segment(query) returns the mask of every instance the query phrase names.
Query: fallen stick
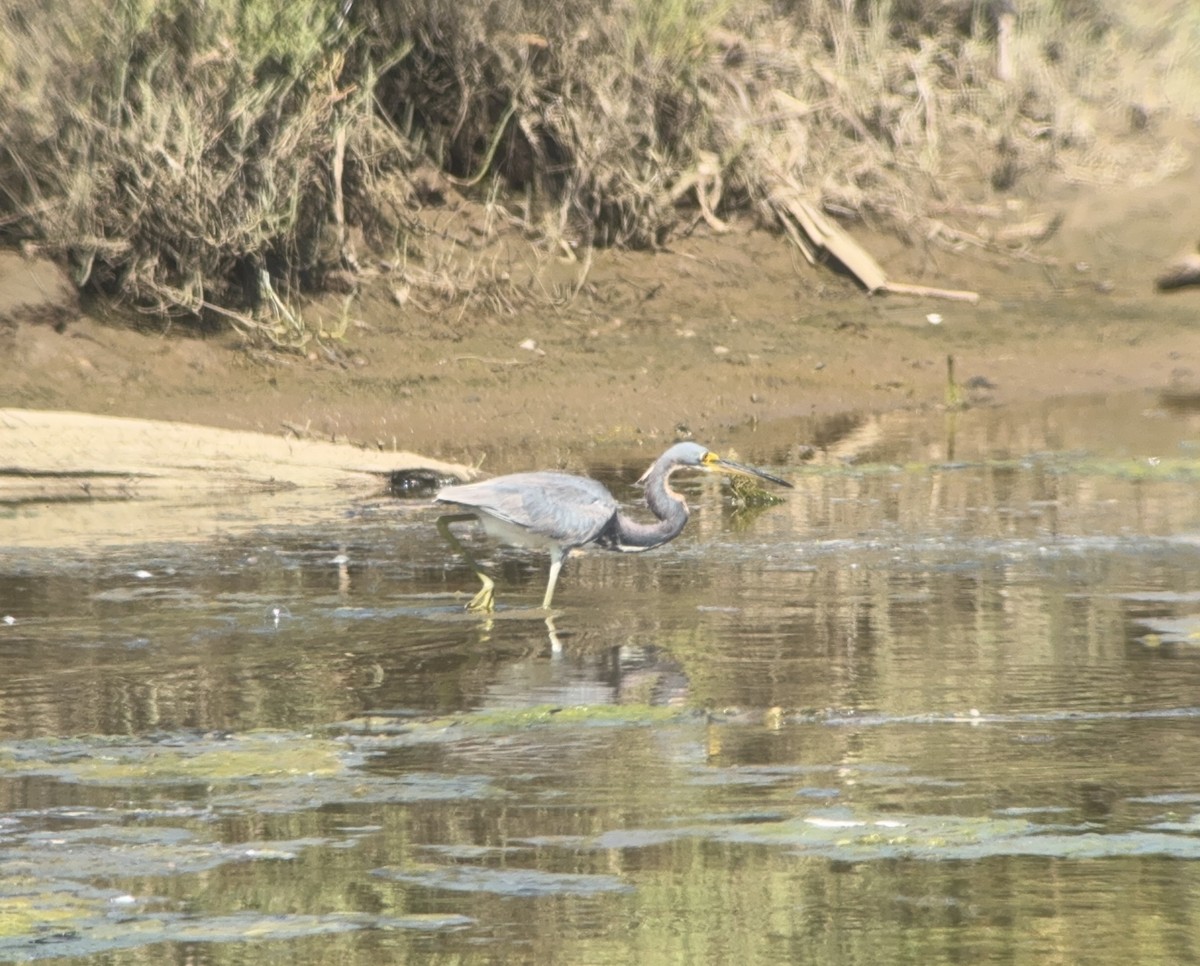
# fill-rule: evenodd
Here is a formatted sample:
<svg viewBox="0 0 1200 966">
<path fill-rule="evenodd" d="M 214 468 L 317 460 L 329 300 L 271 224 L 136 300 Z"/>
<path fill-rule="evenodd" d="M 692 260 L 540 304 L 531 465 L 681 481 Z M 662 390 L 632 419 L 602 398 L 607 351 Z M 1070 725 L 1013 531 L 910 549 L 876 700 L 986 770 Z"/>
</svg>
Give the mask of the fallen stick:
<svg viewBox="0 0 1200 966">
<path fill-rule="evenodd" d="M 890 294 L 935 298 L 972 303 L 977 303 L 980 297 L 978 293 L 970 290 L 955 290 L 900 282 L 886 281 L 880 290 Z"/>
</svg>

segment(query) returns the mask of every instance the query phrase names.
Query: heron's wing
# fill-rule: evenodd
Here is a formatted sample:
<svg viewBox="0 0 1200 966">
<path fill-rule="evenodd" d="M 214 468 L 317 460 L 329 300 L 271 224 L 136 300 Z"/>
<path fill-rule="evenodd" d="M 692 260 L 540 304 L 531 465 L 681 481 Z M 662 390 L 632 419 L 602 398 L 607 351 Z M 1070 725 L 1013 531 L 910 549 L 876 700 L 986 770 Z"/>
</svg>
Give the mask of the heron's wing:
<svg viewBox="0 0 1200 966">
<path fill-rule="evenodd" d="M 446 487 L 437 494 L 436 500 L 475 509 L 566 546 L 581 546 L 592 541 L 604 531 L 617 511 L 619 505 L 602 484 L 587 478 L 552 472 L 533 472 L 508 475 L 477 483 Z"/>
</svg>

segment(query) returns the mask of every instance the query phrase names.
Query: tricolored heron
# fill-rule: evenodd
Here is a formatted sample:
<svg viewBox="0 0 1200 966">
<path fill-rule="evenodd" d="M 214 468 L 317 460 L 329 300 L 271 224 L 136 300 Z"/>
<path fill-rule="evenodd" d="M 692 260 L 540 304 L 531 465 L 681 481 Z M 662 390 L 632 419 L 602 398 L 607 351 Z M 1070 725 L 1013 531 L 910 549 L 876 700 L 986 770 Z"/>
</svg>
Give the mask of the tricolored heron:
<svg viewBox="0 0 1200 966">
<path fill-rule="evenodd" d="M 441 516 L 437 525 L 443 536 L 463 554 L 484 586 L 466 606 L 472 612 L 494 610 L 494 583 L 448 528 L 451 523 L 479 520 L 489 536 L 506 544 L 548 551 L 552 562 L 542 608 L 548 611 L 565 556 L 573 549 L 589 545 L 622 552 L 641 552 L 669 542 L 683 530 L 690 512 L 684 498 L 669 486 L 669 478 L 676 470 L 690 469 L 753 476 L 790 488 L 792 484 L 754 467 L 723 458 L 697 443 L 685 442 L 673 445 L 659 457 L 638 482 L 645 486 L 645 500 L 658 522 L 645 523 L 627 517 L 607 489 L 596 480 L 552 471 L 517 473 L 475 483 L 443 487 L 434 498 L 439 502 L 461 507 L 468 512 Z"/>
</svg>

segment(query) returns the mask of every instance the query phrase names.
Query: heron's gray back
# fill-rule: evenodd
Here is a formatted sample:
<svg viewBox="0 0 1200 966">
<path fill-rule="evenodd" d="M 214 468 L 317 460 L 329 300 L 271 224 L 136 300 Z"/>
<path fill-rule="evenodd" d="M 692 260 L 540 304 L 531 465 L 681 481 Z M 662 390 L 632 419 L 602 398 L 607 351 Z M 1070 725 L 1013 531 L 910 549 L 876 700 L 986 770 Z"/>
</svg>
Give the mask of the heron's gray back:
<svg viewBox="0 0 1200 966">
<path fill-rule="evenodd" d="M 436 496 L 437 501 L 456 504 L 479 511 L 565 546 L 582 546 L 597 538 L 609 525 L 618 509 L 617 502 L 603 485 L 591 479 L 557 472 L 541 471 L 512 474 L 477 483 L 444 487 Z"/>
</svg>

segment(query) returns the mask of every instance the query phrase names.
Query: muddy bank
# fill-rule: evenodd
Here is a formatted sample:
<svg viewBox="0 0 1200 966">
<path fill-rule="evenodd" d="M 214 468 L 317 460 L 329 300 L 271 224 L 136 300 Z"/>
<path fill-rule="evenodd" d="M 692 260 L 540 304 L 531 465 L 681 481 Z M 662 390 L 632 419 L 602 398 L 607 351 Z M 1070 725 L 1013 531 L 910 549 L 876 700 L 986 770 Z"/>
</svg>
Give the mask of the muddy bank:
<svg viewBox="0 0 1200 966">
<path fill-rule="evenodd" d="M 225 428 L 357 443 L 379 450 L 406 450 L 496 470 L 571 462 L 571 454 L 597 441 L 656 449 L 686 433 L 717 447 L 733 428 L 769 421 L 945 404 L 948 354 L 972 404 L 995 404 L 1063 394 L 1170 388 L 1186 393 L 1200 383 L 1200 288 L 1159 295 L 1152 280 L 1200 234 L 1200 176 L 1194 163 L 1168 180 L 1138 188 L 1060 184 L 1025 202 L 1029 214 L 1049 213 L 1059 220 L 1058 232 L 1039 244 L 1003 254 L 874 236 L 860 226 L 850 228 L 894 278 L 979 291 L 978 305 L 894 296 L 868 299 L 849 278 L 804 264 L 785 239 L 745 224 L 716 236 L 703 225 L 658 253 L 597 252 L 591 265 L 534 257 L 527 241 L 500 235 L 486 247 L 490 257 L 538 279 L 548 292 L 578 289 L 576 297 L 540 308 L 496 313 L 397 302 L 391 278 L 367 278 L 348 308 L 341 295 L 303 307 L 307 318 L 333 326 L 347 320 L 345 335 L 303 356 L 248 352 L 229 334 L 204 335 L 154 320 L 139 327 L 89 316 L 8 311 L 0 297 L 0 350 L 6 361 L 0 405 L 184 421 Z"/>
</svg>

